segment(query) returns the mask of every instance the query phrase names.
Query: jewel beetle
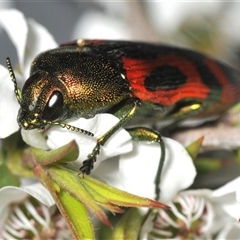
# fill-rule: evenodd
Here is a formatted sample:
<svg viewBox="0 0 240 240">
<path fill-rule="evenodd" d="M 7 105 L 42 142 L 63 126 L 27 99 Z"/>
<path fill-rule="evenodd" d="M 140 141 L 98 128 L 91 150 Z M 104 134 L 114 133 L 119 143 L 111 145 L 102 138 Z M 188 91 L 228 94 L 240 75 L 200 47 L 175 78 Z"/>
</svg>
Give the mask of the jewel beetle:
<svg viewBox="0 0 240 240">
<path fill-rule="evenodd" d="M 125 124 L 142 125 L 146 123 L 153 123 L 165 119 L 170 119 L 174 124 L 191 117 L 202 117 L 220 114 L 240 100 L 240 75 L 238 71 L 218 61 L 197 52 L 172 46 L 149 43 L 124 41 L 92 40 L 79 39 L 59 46 L 58 48 L 41 53 L 32 61 L 30 75 L 21 91 L 17 87 L 17 83 L 8 58 L 7 64 L 15 86 L 15 93 L 20 105 L 17 121 L 20 127 L 26 129 L 42 129 L 49 125 L 56 125 L 87 134 L 93 135 L 87 131 L 66 124 L 67 120 L 81 117 L 90 118 L 99 113 L 110 112 L 120 119 L 119 123 L 98 139 L 97 144 L 88 158 L 83 164 L 79 171 L 87 174 L 91 172 L 101 146 L 110 138 L 112 134 Z M 138 141 L 150 141 L 159 142 L 162 150 L 162 154 L 156 182 L 160 182 L 160 175 L 164 157 L 164 144 L 158 132 L 146 127 L 136 127 L 127 129 L 133 138 Z"/>
</svg>

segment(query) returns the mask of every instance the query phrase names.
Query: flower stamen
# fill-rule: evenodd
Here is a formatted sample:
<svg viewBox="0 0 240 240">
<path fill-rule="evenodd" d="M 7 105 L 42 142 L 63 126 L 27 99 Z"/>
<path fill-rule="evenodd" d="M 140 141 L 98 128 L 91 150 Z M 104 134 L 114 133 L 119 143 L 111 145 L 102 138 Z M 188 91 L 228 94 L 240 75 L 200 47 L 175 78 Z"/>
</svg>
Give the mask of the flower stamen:
<svg viewBox="0 0 240 240">
<path fill-rule="evenodd" d="M 50 213 L 48 208 L 40 203 L 35 201 L 31 201 L 31 198 L 25 201 L 18 204 L 13 204 L 10 209 L 8 218 L 3 228 L 0 233 L 0 237 L 4 239 L 10 239 L 17 238 L 24 239 L 28 238 L 39 237 L 46 234 L 51 233 L 51 229 L 50 225 L 51 219 Z"/>
<path fill-rule="evenodd" d="M 213 208 L 209 201 L 205 198 L 201 196 L 190 195 L 183 192 L 177 196 L 174 202 L 168 204 L 171 208 L 171 210 L 166 210 L 160 209 L 156 220 L 153 227 L 153 231 L 149 235 L 163 239 L 168 238 L 180 237 L 182 239 L 190 239 L 202 236 L 209 237 L 208 232 L 213 221 Z"/>
</svg>

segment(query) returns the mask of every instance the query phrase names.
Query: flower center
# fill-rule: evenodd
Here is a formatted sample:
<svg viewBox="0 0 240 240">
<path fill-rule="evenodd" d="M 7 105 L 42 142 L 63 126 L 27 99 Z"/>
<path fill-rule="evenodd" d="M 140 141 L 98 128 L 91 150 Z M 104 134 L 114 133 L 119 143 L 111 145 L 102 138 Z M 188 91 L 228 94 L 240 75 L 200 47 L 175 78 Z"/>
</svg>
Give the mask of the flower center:
<svg viewBox="0 0 240 240">
<path fill-rule="evenodd" d="M 208 232 L 212 224 L 213 220 L 213 211 L 211 203 L 208 200 L 201 196 L 197 196 L 191 195 L 184 193 L 180 193 L 177 197 L 173 203 L 167 204 L 172 208 L 169 210 L 164 210 L 160 209 L 159 211 L 151 233 L 151 235 L 162 239 L 167 238 L 172 238 L 176 237 L 182 239 L 194 239 L 201 236 L 209 237 Z"/>
<path fill-rule="evenodd" d="M 32 198 L 28 198 L 23 202 L 13 204 L 9 206 L 8 211 L 8 216 L 6 219 L 5 223 L 2 227 L 0 233 L 0 239 L 32 239 L 37 237 L 41 237 L 45 236 L 46 238 L 50 238 L 54 236 L 55 232 L 52 232 L 50 225 L 50 221 L 51 221 L 49 209 L 44 205 L 36 201 Z"/>
</svg>

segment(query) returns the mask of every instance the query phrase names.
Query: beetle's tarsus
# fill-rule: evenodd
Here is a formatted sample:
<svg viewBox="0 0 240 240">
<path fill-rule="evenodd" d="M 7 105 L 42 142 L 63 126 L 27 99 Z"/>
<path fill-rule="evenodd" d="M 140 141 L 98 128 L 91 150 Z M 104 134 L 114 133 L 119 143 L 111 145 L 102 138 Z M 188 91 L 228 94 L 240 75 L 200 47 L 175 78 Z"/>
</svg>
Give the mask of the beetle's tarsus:
<svg viewBox="0 0 240 240">
<path fill-rule="evenodd" d="M 89 175 L 94 166 L 94 162 L 95 163 L 97 159 L 97 155 L 99 155 L 100 151 L 100 145 L 101 144 L 97 143 L 93 150 L 91 154 L 89 154 L 87 159 L 83 161 L 81 168 L 80 166 L 80 171 L 84 174 L 85 174 Z"/>
<path fill-rule="evenodd" d="M 94 158 L 90 158 L 86 160 L 83 161 L 83 164 L 80 168 L 81 173 L 84 174 L 90 175 L 88 174 L 90 174 L 92 169 L 93 169 L 94 163 L 96 161 L 96 157 Z"/>
</svg>

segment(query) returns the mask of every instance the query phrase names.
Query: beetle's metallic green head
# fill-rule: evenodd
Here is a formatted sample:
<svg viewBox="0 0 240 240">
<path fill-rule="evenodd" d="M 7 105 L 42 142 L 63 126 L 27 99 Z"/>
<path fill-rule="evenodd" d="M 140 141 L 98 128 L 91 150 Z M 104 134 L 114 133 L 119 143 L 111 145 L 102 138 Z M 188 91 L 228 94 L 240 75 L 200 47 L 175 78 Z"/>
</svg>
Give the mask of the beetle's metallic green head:
<svg viewBox="0 0 240 240">
<path fill-rule="evenodd" d="M 27 130 L 32 129 L 42 129 L 48 124 L 57 121 L 63 120 L 67 117 L 63 116 L 65 112 L 63 98 L 63 87 L 58 85 L 62 84 L 58 81 L 54 81 L 48 73 L 44 72 L 36 72 L 29 77 L 25 83 L 22 90 L 20 105 L 20 109 L 18 115 L 18 123 L 20 127 Z"/>
<path fill-rule="evenodd" d="M 67 110 L 64 106 L 64 101 L 63 97 L 64 93 L 64 88 L 59 81 L 54 82 L 54 80 L 48 73 L 44 72 L 37 72 L 31 75 L 24 85 L 22 92 L 17 86 L 17 82 L 9 58 L 7 58 L 7 64 L 9 71 L 11 77 L 14 84 L 14 91 L 20 107 L 17 120 L 20 127 L 26 130 L 37 129 L 44 129 L 48 125 L 60 125 L 61 127 L 93 136 L 93 134 L 85 130 L 75 127 L 69 125 L 61 121 L 67 118 Z"/>
</svg>

